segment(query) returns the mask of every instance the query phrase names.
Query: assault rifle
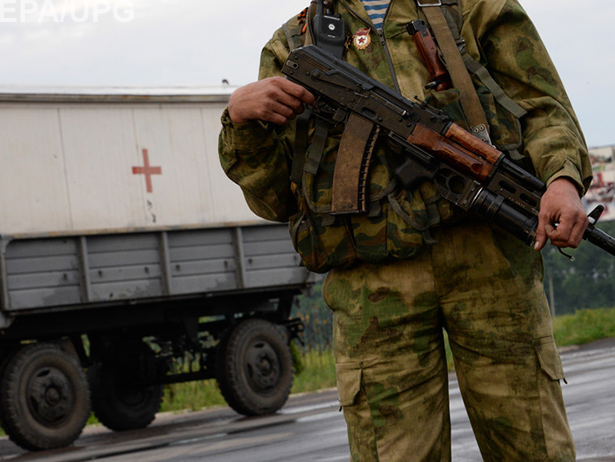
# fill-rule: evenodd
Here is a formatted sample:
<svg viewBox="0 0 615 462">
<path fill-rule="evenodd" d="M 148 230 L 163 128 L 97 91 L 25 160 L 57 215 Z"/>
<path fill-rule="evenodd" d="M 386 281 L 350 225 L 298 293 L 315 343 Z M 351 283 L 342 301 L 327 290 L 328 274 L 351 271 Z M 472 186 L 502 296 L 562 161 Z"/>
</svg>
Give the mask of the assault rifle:
<svg viewBox="0 0 615 462">
<path fill-rule="evenodd" d="M 332 206 L 332 214 L 349 214 L 365 212 L 367 204 L 366 177 L 376 137 L 386 135 L 405 150 L 407 159 L 396 172 L 397 179 L 405 188 L 412 188 L 427 180 L 433 181 L 442 196 L 465 211 L 479 215 L 505 229 L 529 245 L 535 240 L 540 200 L 546 188 L 543 182 L 515 164 L 496 148 L 482 141 L 452 121 L 443 113 L 425 104 L 408 100 L 350 65 L 315 46 L 311 45 L 292 51 L 282 70 L 288 79 L 302 85 L 317 97 L 315 113 L 345 125 L 335 167 Z M 615 256 L 615 238 L 595 227 L 604 207 L 599 205 L 588 215 L 590 222 L 583 238 Z"/>
</svg>

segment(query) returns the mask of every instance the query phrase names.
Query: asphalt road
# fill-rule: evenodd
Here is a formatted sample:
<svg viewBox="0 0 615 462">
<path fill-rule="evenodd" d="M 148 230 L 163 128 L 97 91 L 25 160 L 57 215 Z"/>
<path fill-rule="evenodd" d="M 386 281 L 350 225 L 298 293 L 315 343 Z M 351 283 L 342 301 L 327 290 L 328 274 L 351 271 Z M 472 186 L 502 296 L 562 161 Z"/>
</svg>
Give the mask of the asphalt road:
<svg viewBox="0 0 615 462">
<path fill-rule="evenodd" d="M 292 397 L 282 411 L 276 415 L 256 418 L 243 418 L 227 408 L 181 414 L 161 414 L 148 429 L 115 434 L 101 427 L 88 427 L 80 439 L 70 448 L 36 453 L 27 453 L 18 448 L 5 437 L 0 439 L 0 461 L 29 461 L 62 462 L 97 460 L 107 462 L 181 462 L 196 461 L 219 462 L 324 462 L 348 461 L 349 457 L 345 425 L 337 403 L 335 390 L 318 393 Z M 562 357 L 569 383 L 563 387 L 570 422 L 577 446 L 578 461 L 589 462 L 615 461 L 615 338 L 563 352 Z M 450 383 L 453 448 L 453 461 L 458 462 L 477 462 L 481 460 L 461 399 L 456 381 L 453 376 Z"/>
</svg>

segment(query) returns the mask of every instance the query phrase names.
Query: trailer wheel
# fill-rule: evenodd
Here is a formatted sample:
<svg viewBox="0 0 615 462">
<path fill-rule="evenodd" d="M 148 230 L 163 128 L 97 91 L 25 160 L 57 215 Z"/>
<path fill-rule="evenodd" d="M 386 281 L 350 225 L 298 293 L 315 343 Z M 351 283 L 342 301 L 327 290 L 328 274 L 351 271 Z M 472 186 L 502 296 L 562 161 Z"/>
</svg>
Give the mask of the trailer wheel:
<svg viewBox="0 0 615 462">
<path fill-rule="evenodd" d="M 29 344 L 18 350 L 6 364 L 0 387 L 0 414 L 2 418 L 2 426 L 12 441 L 26 450 L 41 450 L 68 446 L 79 437 L 90 414 L 90 400 L 87 380 L 84 372 L 76 359 L 56 345 L 45 343 Z"/>
<path fill-rule="evenodd" d="M 239 413 L 249 416 L 260 415 L 276 412 L 283 406 L 289 396 L 292 385 L 292 361 L 287 339 L 275 324 L 261 319 L 250 319 L 239 324 L 224 341 L 219 350 L 217 364 L 217 379 L 221 392 L 229 406 Z"/>
<path fill-rule="evenodd" d="M 96 364 L 88 368 L 87 374 L 92 396 L 92 406 L 94 414 L 103 425 L 112 431 L 122 431 L 145 428 L 153 421 L 161 406 L 164 389 L 163 385 L 143 385 L 139 383 L 139 378 L 134 372 L 146 362 L 152 358 L 152 351 L 144 343 L 140 343 L 124 350 L 140 352 L 140 356 L 135 356 L 123 366 L 132 364 L 132 367 L 127 368 L 115 363 L 108 363 Z"/>
</svg>

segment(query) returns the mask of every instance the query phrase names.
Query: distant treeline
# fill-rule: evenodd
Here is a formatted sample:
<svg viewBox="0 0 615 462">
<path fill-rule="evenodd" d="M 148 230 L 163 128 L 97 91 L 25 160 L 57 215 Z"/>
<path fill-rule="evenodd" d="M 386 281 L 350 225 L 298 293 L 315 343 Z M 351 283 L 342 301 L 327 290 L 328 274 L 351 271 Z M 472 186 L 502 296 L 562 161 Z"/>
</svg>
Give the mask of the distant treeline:
<svg viewBox="0 0 615 462">
<path fill-rule="evenodd" d="M 545 270 L 544 286 L 552 308 L 557 315 L 574 313 L 578 310 L 615 307 L 615 257 L 584 240 L 577 249 L 563 250 L 574 257 L 573 262 L 564 256 L 553 246 L 546 247 L 543 251 Z M 599 222 L 597 227 L 615 237 L 615 221 Z"/>
</svg>

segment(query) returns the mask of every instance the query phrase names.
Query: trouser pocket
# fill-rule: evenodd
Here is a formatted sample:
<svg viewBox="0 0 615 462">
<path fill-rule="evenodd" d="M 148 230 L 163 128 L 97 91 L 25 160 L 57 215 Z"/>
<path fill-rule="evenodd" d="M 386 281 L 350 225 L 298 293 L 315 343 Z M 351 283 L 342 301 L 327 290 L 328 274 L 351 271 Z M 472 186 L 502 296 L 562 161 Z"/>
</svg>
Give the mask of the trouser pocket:
<svg viewBox="0 0 615 462">
<path fill-rule="evenodd" d="M 362 369 L 360 363 L 336 364 L 337 385 L 339 401 L 341 407 L 348 407 L 356 404 L 358 394 L 361 388 L 362 376 Z"/>
<path fill-rule="evenodd" d="M 542 415 L 542 422 L 546 456 L 535 460 L 572 461 L 576 460 L 574 443 L 567 418 L 561 390 L 560 381 L 566 379 L 560 357 L 552 337 L 544 337 L 536 340 L 534 346 L 540 367 L 538 382 Z"/>
<path fill-rule="evenodd" d="M 534 344 L 534 346 L 540 366 L 543 372 L 553 381 L 566 380 L 561 360 L 555 344 L 553 338 L 549 337 L 539 338 Z"/>
<path fill-rule="evenodd" d="M 379 460 L 376 438 L 371 414 L 363 384 L 363 362 L 358 362 L 337 364 L 336 368 L 338 393 L 340 405 L 340 410 L 343 410 L 348 432 L 349 446 L 353 461 L 364 462 L 375 462 Z"/>
</svg>

